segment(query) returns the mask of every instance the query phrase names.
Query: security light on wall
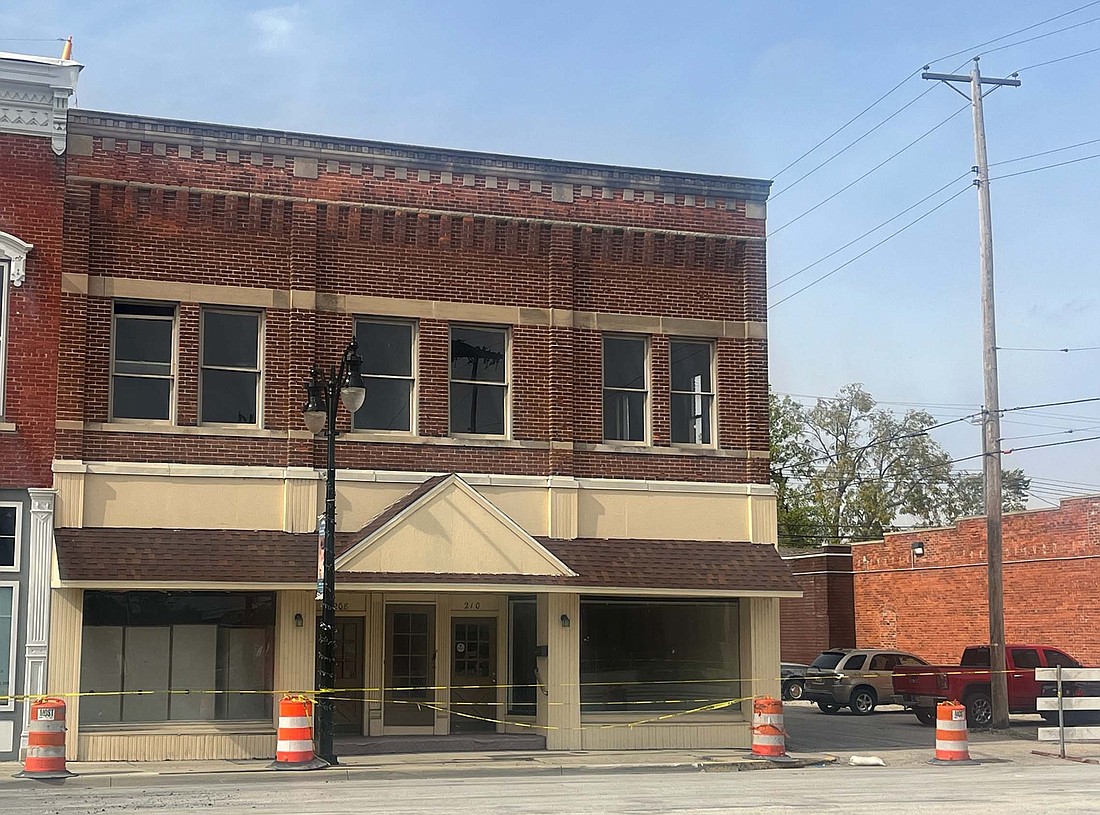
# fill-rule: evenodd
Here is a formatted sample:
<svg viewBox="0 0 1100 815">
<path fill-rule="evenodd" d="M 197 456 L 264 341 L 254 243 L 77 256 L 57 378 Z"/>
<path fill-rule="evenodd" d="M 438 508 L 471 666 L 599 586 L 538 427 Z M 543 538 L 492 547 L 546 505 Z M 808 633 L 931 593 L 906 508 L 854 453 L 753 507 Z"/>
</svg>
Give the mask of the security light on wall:
<svg viewBox="0 0 1100 815">
<path fill-rule="evenodd" d="M 924 542 L 920 541 L 914 541 L 911 545 L 912 555 L 915 557 L 922 557 L 925 553 L 925 546 Z"/>
<path fill-rule="evenodd" d="M 560 614 L 560 622 L 563 628 L 569 628 L 571 623 L 569 616 L 566 614 Z"/>
</svg>

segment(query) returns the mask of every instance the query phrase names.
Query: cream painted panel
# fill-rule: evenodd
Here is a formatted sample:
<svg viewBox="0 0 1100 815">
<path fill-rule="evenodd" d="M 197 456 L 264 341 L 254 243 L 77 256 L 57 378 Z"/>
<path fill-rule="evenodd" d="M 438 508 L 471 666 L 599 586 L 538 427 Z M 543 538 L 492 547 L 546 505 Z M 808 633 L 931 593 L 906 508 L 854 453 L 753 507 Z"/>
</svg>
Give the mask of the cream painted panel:
<svg viewBox="0 0 1100 815">
<path fill-rule="evenodd" d="M 480 485 L 473 487 L 529 534 L 533 536 L 548 536 L 549 532 L 547 493 L 545 488 L 483 486 Z"/>
<path fill-rule="evenodd" d="M 56 526 L 60 528 L 78 528 L 83 526 L 84 500 L 84 473 L 54 473 L 54 485 L 57 492 L 55 515 Z"/>
<path fill-rule="evenodd" d="M 275 479 L 241 479 L 163 476 L 156 477 L 90 473 L 85 476 L 84 525 L 94 527 L 109 527 L 278 530 L 283 528 L 283 483 Z"/>
<path fill-rule="evenodd" d="M 752 517 L 752 532 L 751 541 L 755 543 L 777 544 L 777 511 L 776 496 L 771 496 L 755 496 L 751 497 Z"/>
<path fill-rule="evenodd" d="M 582 746 L 580 706 L 580 597 L 576 594 L 541 594 L 538 600 L 539 632 L 546 631 L 549 657 L 539 660 L 539 670 L 544 679 L 548 695 L 539 698 L 546 701 L 546 746 L 548 750 L 578 749 Z M 569 627 L 562 624 L 562 614 L 569 618 Z"/>
<path fill-rule="evenodd" d="M 751 747 L 751 733 L 748 722 L 735 721 L 728 723 L 666 723 L 650 725 L 602 727 L 594 723 L 586 723 L 582 729 L 580 749 L 591 750 L 678 749 L 692 749 L 747 748 Z"/>
<path fill-rule="evenodd" d="M 301 591 L 281 591 L 277 593 L 276 606 L 274 685 L 276 691 L 293 693 L 311 691 L 315 688 L 315 592 L 311 590 Z M 277 693 L 273 705 L 273 724 L 277 724 L 279 701 L 282 693 Z M 296 614 L 301 614 L 303 623 L 301 627 L 296 626 L 294 618 Z"/>
<path fill-rule="evenodd" d="M 578 497 L 578 517 L 577 528 L 579 537 L 690 540 L 749 540 L 751 533 L 749 496 L 718 493 L 706 494 L 690 494 L 660 491 L 631 491 L 582 489 Z"/>
<path fill-rule="evenodd" d="M 204 733 L 164 732 L 158 733 L 128 732 L 124 733 L 84 733 L 79 736 L 79 751 L 82 761 L 148 761 L 238 759 L 270 759 L 275 757 L 276 733 Z"/>
<path fill-rule="evenodd" d="M 50 657 L 48 665 L 47 687 L 49 695 L 76 694 L 80 689 L 83 589 L 52 589 L 50 624 Z M 80 757 L 77 750 L 79 729 L 79 696 L 64 696 L 67 702 L 66 719 L 66 752 L 68 760 L 76 760 Z"/>
<path fill-rule="evenodd" d="M 362 572 L 493 574 L 561 574 L 543 553 L 461 488 L 442 490 L 428 499 L 341 567 L 341 571 Z"/>
<path fill-rule="evenodd" d="M 779 598 L 753 598 L 741 599 L 741 626 L 744 639 L 742 645 L 742 676 L 751 680 L 751 684 L 742 682 L 743 694 L 758 697 L 767 695 L 779 699 L 781 690 L 781 682 L 779 674 L 780 652 Z M 751 700 L 741 706 L 747 714 L 751 713 Z"/>
<path fill-rule="evenodd" d="M 337 526 L 339 531 L 355 531 L 363 527 L 385 509 L 416 488 L 417 484 L 341 481 L 337 481 Z M 311 531 L 316 530 L 316 519 L 324 507 L 319 502 L 313 514 Z M 323 502 L 323 482 L 318 481 L 317 500 Z"/>
<path fill-rule="evenodd" d="M 320 513 L 318 509 L 323 494 L 323 482 L 316 479 L 305 479 L 289 478 L 284 481 L 283 531 L 290 532 L 309 532 L 317 530 L 317 518 Z"/>
</svg>

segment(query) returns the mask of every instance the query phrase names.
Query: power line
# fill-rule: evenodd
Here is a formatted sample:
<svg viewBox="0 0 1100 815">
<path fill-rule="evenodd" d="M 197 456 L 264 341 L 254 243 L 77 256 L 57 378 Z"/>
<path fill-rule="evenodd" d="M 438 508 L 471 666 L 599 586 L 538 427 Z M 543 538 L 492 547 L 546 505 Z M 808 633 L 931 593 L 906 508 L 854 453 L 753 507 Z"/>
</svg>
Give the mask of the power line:
<svg viewBox="0 0 1100 815">
<path fill-rule="evenodd" d="M 1067 146 L 1019 157 L 991 163 L 989 166 L 998 166 L 1006 164 L 1013 163 L 1069 150 L 1097 143 L 1100 143 L 1100 139 L 1094 139 Z"/>
<path fill-rule="evenodd" d="M 791 274 L 784 277 L 768 286 L 769 291 L 798 276 L 855 244 L 909 212 L 970 174 L 968 170 L 930 194 L 883 222 L 842 246 L 808 265 Z"/>
<path fill-rule="evenodd" d="M 994 48 L 987 51 L 980 52 L 977 56 L 984 56 L 988 54 L 1003 50 L 1036 41 L 1051 36 L 1081 27 L 1095 22 L 1100 21 L 1100 16 L 1081 22 L 1029 38 Z"/>
<path fill-rule="evenodd" d="M 1042 26 L 1100 4 L 1100 0 L 1093 1 L 1070 10 L 993 39 L 933 60 L 929 65 L 964 54 L 970 54 L 978 49 Z"/>
<path fill-rule="evenodd" d="M 996 350 L 1005 351 L 1028 352 L 1054 352 L 1065 353 L 1100 350 L 1100 346 L 1076 347 L 1051 348 L 1033 347 L 1012 347 L 998 346 Z"/>
<path fill-rule="evenodd" d="M 1092 441 L 1100 440 L 1100 436 L 1093 436 L 1080 439 L 1074 439 L 1056 442 L 1052 442 L 1036 445 L 1013 448 L 1001 452 L 1005 455 L 1016 452 L 1028 450 L 1041 449 L 1051 447 L 1082 443 Z"/>
<path fill-rule="evenodd" d="M 1001 175 L 990 178 L 990 181 L 995 180 L 1000 180 L 1051 169 L 1095 159 L 1100 158 L 1100 154 L 1092 154 L 1090 155 L 1057 163 Z"/>
<path fill-rule="evenodd" d="M 850 265 L 931 215 L 970 189 L 971 185 L 967 185 L 945 200 L 849 260 L 787 296 L 768 306 L 769 311 L 773 308 L 791 299 Z"/>
<path fill-rule="evenodd" d="M 1099 47 L 1054 59 L 1038 63 L 1020 69 L 1015 73 L 1021 73 L 1025 71 L 1061 62 L 1094 53 L 1100 51 Z"/>
<path fill-rule="evenodd" d="M 1073 428 L 1054 431 L 1045 433 L 1031 434 L 1017 436 L 1001 437 L 1000 442 L 1053 436 L 1058 435 L 1072 434 L 1076 432 L 1085 432 L 1100 429 L 1100 425 L 1094 425 L 1083 428 Z"/>
</svg>

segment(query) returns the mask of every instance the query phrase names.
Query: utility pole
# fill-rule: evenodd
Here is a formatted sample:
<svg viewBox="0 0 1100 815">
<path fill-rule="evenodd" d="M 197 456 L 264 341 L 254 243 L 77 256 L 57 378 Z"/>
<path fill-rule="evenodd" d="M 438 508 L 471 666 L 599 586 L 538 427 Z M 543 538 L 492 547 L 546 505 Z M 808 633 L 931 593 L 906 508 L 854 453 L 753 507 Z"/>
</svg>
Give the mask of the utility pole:
<svg viewBox="0 0 1100 815">
<path fill-rule="evenodd" d="M 991 727 L 1005 731 L 1009 726 L 1009 718 L 1005 650 L 1003 582 L 1001 439 L 995 318 L 992 227 L 982 85 L 999 86 L 1021 86 L 1015 74 L 1008 78 L 989 78 L 981 76 L 976 56 L 970 76 L 923 72 L 921 78 L 940 81 L 970 100 L 973 110 L 976 171 L 975 184 L 978 188 L 983 334 L 983 355 L 985 407 L 983 413 L 983 463 L 984 499 L 987 524 L 987 566 L 991 683 Z M 969 96 L 951 83 L 969 83 Z"/>
</svg>

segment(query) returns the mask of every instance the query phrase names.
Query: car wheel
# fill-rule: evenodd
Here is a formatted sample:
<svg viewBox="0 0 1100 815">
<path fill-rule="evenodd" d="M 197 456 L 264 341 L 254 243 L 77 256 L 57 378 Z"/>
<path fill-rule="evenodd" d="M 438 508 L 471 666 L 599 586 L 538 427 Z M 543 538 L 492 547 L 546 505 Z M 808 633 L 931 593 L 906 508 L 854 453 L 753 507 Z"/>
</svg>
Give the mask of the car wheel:
<svg viewBox="0 0 1100 815">
<path fill-rule="evenodd" d="M 851 694 L 849 706 L 853 712 L 858 715 L 867 715 L 873 712 L 877 704 L 877 695 L 873 689 L 865 686 L 855 688 Z"/>
<path fill-rule="evenodd" d="M 936 713 L 934 709 L 926 708 L 916 708 L 914 712 L 918 720 L 922 725 L 931 726 L 936 723 Z"/>
<path fill-rule="evenodd" d="M 793 679 L 784 684 L 784 697 L 789 700 L 799 700 L 803 698 L 804 694 L 804 685 L 801 679 Z"/>
<path fill-rule="evenodd" d="M 836 714 L 842 706 L 833 702 L 819 701 L 817 703 L 821 711 L 826 714 Z"/>
<path fill-rule="evenodd" d="M 992 706 L 990 696 L 983 692 L 975 692 L 968 696 L 965 702 L 968 727 L 972 729 L 984 729 L 991 727 L 992 717 Z"/>
</svg>

